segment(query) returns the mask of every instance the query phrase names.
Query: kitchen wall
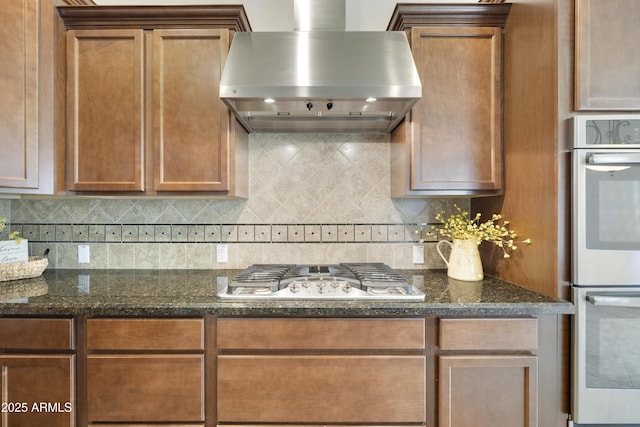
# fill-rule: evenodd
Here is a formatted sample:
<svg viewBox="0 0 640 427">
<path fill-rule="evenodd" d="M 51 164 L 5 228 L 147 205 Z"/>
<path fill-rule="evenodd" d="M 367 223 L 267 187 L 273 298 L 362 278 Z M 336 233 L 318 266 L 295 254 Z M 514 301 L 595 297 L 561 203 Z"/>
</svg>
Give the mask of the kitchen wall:
<svg viewBox="0 0 640 427">
<path fill-rule="evenodd" d="M 442 268 L 443 264 L 435 250 L 433 241 L 425 243 L 425 264 L 415 265 L 412 261 L 412 248 L 429 228 L 420 224 L 432 222 L 438 211 L 452 209 L 453 203 L 466 208 L 469 203 L 467 199 L 408 199 L 394 200 L 389 197 L 389 135 L 335 134 L 251 134 L 249 142 L 250 168 L 250 196 L 248 200 L 207 198 L 26 198 L 0 202 L 0 216 L 10 216 L 12 227 L 29 240 L 32 254 L 40 254 L 50 247 L 50 267 L 55 268 L 133 268 L 152 269 L 243 268 L 253 263 L 323 263 L 353 261 L 384 262 L 396 268 Z M 77 264 L 77 254 L 79 244 L 90 246 L 90 264 Z M 227 244 L 228 263 L 217 263 L 216 251 L 219 244 Z"/>
</svg>

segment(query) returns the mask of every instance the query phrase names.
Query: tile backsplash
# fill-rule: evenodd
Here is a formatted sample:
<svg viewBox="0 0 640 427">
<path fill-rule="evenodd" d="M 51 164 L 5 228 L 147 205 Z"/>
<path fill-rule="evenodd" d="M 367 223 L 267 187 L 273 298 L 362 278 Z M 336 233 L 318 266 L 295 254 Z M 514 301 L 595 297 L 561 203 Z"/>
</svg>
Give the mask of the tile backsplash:
<svg viewBox="0 0 640 427">
<path fill-rule="evenodd" d="M 51 248 L 50 265 L 54 268 L 243 268 L 253 263 L 321 263 L 355 261 L 385 262 L 396 268 L 437 268 L 443 266 L 431 243 L 426 243 L 425 265 L 412 264 L 412 247 L 420 238 L 421 224 L 433 222 L 436 214 L 457 204 L 464 207 L 469 204 L 467 199 L 390 199 L 389 136 L 358 134 L 251 134 L 249 139 L 250 193 L 248 200 L 205 198 L 28 198 L 0 201 L 0 215 L 9 217 L 13 228 L 29 239 L 32 253 L 39 254 L 46 248 Z M 91 260 L 89 264 L 77 264 L 77 248 L 80 243 L 90 245 Z M 228 244 L 229 262 L 222 264 L 216 261 L 217 244 Z"/>
</svg>

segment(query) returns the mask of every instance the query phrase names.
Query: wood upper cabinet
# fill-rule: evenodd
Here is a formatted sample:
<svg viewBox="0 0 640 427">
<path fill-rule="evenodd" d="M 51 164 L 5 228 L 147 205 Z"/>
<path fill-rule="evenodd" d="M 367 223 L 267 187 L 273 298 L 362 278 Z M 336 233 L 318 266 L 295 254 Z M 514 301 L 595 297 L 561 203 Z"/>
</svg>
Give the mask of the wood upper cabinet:
<svg viewBox="0 0 640 427">
<path fill-rule="evenodd" d="M 153 110 L 154 189 L 160 191 L 229 191 L 229 154 L 235 129 L 231 128 L 232 121 L 226 108 L 219 98 L 218 87 L 229 44 L 229 31 L 200 29 L 196 30 L 156 30 L 153 35 L 154 67 Z"/>
<path fill-rule="evenodd" d="M 473 427 L 477 426 L 508 427 L 515 426 L 534 427 L 538 425 L 537 389 L 538 379 L 538 362 L 536 354 L 538 336 L 537 319 L 440 319 L 439 382 L 439 427 Z"/>
<path fill-rule="evenodd" d="M 510 5 L 405 5 L 397 5 L 389 30 L 406 30 L 423 88 L 422 98 L 405 119 L 393 132 L 391 138 L 391 196 L 396 197 L 459 195 L 466 196 L 500 194 L 503 186 L 502 131 L 502 30 Z"/>
<path fill-rule="evenodd" d="M 68 161 L 68 189 L 75 191 L 143 191 L 145 187 L 144 178 L 144 89 L 144 34 L 142 30 L 70 30 L 67 36 L 67 96 L 68 108 L 67 123 L 69 132 L 67 149 Z"/>
<path fill-rule="evenodd" d="M 68 427 L 75 426 L 76 403 L 75 396 L 75 369 L 74 340 L 72 330 L 72 319 L 1 318 L 0 323 L 0 381 L 2 412 L 0 417 L 2 426 L 35 426 Z"/>
<path fill-rule="evenodd" d="M 71 28 L 67 36 L 68 87 L 67 104 L 67 189 L 78 192 L 135 192 L 142 194 L 201 192 L 243 197 L 247 196 L 247 152 L 248 136 L 219 98 L 218 87 L 233 31 L 222 24 L 213 25 L 216 14 L 205 7 L 196 9 L 175 7 L 155 8 L 135 8 L 109 8 L 109 14 L 102 16 L 99 7 L 89 8 L 63 8 L 63 16 Z M 193 24 L 184 25 L 184 17 L 193 17 Z M 89 21 L 83 10 L 95 20 Z M 122 22 L 113 17 L 123 16 Z"/>
<path fill-rule="evenodd" d="M 0 142 L 3 148 L 0 158 L 0 187 L 35 187 L 38 183 L 37 169 L 38 161 L 38 124 L 37 120 L 38 104 L 38 40 L 39 30 L 38 25 L 37 2 L 23 0 L 6 3 L 0 12 L 0 61 L 2 65 L 0 73 L 0 91 L 3 95 L 0 104 Z"/>
<path fill-rule="evenodd" d="M 636 0 L 576 0 L 575 5 L 575 106 L 576 110 L 640 110 L 640 52 L 635 42 L 640 39 L 640 28 L 637 24 L 637 19 L 640 14 L 640 3 Z"/>
<path fill-rule="evenodd" d="M 25 193 L 53 193 L 54 153 L 54 137 L 53 68 L 55 47 L 54 36 L 54 11 L 53 0 L 18 0 L 3 3 L 0 13 L 0 143 L 2 150 L 0 157 L 0 192 Z"/>
</svg>

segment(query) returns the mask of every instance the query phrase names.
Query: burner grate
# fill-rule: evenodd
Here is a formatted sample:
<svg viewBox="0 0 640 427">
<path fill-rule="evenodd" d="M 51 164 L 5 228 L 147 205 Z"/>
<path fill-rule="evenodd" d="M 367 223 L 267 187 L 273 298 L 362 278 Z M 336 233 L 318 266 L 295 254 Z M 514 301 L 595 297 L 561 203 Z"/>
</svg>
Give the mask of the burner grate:
<svg viewBox="0 0 640 427">
<path fill-rule="evenodd" d="M 220 295 L 226 297 L 230 295 L 249 298 L 320 299 L 400 299 L 423 300 L 424 294 L 409 284 L 406 279 L 390 267 L 382 263 L 341 263 L 343 264 L 323 265 L 265 264 L 255 264 L 240 272 Z"/>
</svg>

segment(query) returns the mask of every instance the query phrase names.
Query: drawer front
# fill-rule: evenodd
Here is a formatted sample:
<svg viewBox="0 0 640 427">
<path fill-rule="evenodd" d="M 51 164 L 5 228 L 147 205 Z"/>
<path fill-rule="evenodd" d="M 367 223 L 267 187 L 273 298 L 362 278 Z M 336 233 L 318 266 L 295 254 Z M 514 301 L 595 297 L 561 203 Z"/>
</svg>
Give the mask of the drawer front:
<svg viewBox="0 0 640 427">
<path fill-rule="evenodd" d="M 132 424 L 128 423 L 126 424 L 118 424 L 117 427 L 205 427 L 205 424 L 191 424 L 193 423 L 185 424 L 142 424 L 138 423 Z M 91 427 L 114 427 L 114 424 L 92 423 L 88 425 Z"/>
<path fill-rule="evenodd" d="M 533 318 L 520 319 L 440 319 L 440 349 L 445 350 L 534 350 L 538 348 L 538 336 L 537 319 Z"/>
<path fill-rule="evenodd" d="M 204 319 L 87 319 L 87 346 L 90 351 L 103 350 L 195 350 L 199 351 L 204 349 Z"/>
<path fill-rule="evenodd" d="M 217 346 L 221 349 L 289 349 L 311 350 L 320 349 L 361 349 L 420 350 L 425 348 L 425 328 L 424 319 L 217 319 Z"/>
<path fill-rule="evenodd" d="M 111 355 L 94 355 L 87 358 L 87 410 L 89 422 L 204 422 L 204 355 L 133 355 L 129 356 Z"/>
<path fill-rule="evenodd" d="M 257 356 L 218 356 L 217 394 L 218 398 L 218 421 L 223 422 L 290 423 L 424 423 L 426 415 L 425 360 L 424 356 Z"/>
<path fill-rule="evenodd" d="M 73 319 L 43 319 L 21 318 L 2 318 L 0 321 L 0 349 L 31 350 L 72 350 L 74 347 L 73 332 Z"/>
</svg>

